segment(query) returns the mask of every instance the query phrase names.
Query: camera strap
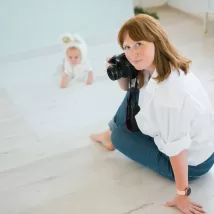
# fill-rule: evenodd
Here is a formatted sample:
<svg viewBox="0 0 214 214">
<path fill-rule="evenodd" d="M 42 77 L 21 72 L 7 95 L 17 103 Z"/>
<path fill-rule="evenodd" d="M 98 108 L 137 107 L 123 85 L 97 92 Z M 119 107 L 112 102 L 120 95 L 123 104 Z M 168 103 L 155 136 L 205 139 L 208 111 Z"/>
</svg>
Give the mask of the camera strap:
<svg viewBox="0 0 214 214">
<path fill-rule="evenodd" d="M 135 80 L 134 88 L 137 89 L 138 85 L 138 77 L 136 77 Z M 132 80 L 130 78 L 129 83 L 129 89 L 132 88 Z"/>
<path fill-rule="evenodd" d="M 138 127 L 135 119 L 135 115 L 140 111 L 140 108 L 138 104 L 139 91 L 138 86 L 138 80 L 136 77 L 135 85 L 136 86 L 132 87 L 131 80 L 130 81 L 129 96 L 127 101 L 126 122 L 127 129 L 132 132 L 135 132 L 140 131 Z"/>
</svg>

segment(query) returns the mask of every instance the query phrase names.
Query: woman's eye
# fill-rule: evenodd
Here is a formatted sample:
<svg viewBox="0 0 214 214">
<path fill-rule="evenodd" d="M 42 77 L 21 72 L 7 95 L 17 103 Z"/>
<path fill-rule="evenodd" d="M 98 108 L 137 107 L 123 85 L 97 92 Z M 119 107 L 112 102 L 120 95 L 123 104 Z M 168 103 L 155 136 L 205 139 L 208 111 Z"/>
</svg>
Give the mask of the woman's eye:
<svg viewBox="0 0 214 214">
<path fill-rule="evenodd" d="M 131 48 L 129 46 L 125 46 L 124 49 L 125 50 L 129 50 Z"/>
<path fill-rule="evenodd" d="M 76 59 L 78 59 L 77 55 L 75 58 Z"/>
<path fill-rule="evenodd" d="M 136 47 L 138 47 L 142 45 L 141 41 L 140 43 L 139 41 L 137 44 L 136 42 Z"/>
</svg>

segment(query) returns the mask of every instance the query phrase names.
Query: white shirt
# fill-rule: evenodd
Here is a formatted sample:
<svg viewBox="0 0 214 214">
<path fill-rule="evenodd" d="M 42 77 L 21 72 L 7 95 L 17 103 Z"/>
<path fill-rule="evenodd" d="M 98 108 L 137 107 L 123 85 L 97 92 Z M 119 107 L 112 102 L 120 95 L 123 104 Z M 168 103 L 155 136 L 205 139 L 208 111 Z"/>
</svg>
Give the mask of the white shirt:
<svg viewBox="0 0 214 214">
<path fill-rule="evenodd" d="M 70 78 L 77 81 L 82 81 L 86 80 L 88 73 L 88 72 L 92 71 L 92 68 L 89 61 L 87 60 L 79 64 L 75 65 L 70 64 L 66 58 L 65 57 L 64 66 L 64 72 L 69 75 Z"/>
<path fill-rule="evenodd" d="M 139 99 L 140 112 L 136 116 L 136 121 L 141 132 L 154 138 L 154 141 L 160 151 L 164 153 L 169 157 L 177 155 L 186 148 L 188 151 L 188 164 L 194 166 L 198 165 L 208 159 L 214 151 L 214 113 L 211 102 L 206 92 L 197 78 L 191 71 L 187 75 L 182 71 L 180 71 L 180 76 L 176 70 L 171 72 L 170 76 L 164 81 L 158 84 L 158 82 L 152 78 L 157 76 L 157 72 L 155 71 L 145 87 L 142 88 L 140 92 Z"/>
</svg>

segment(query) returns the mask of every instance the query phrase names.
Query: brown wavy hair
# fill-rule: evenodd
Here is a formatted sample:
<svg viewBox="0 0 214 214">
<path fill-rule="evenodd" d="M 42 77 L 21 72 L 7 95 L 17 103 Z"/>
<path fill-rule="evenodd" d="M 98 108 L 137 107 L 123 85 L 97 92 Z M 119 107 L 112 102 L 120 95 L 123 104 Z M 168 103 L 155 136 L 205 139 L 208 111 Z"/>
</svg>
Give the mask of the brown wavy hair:
<svg viewBox="0 0 214 214">
<path fill-rule="evenodd" d="M 187 74 L 191 61 L 178 53 L 178 52 L 169 40 L 167 35 L 157 20 L 150 16 L 145 14 L 138 14 L 124 23 L 120 30 L 118 34 L 118 42 L 123 50 L 123 45 L 124 39 L 127 33 L 133 41 L 142 41 L 142 40 L 153 43 L 155 47 L 154 65 L 155 65 L 158 76 L 154 79 L 159 83 L 167 79 L 171 72 L 172 68 L 176 69 L 179 73 L 179 68 Z M 144 76 L 142 72 L 139 72 L 138 76 L 139 80 L 139 88 L 143 87 L 144 81 Z"/>
</svg>

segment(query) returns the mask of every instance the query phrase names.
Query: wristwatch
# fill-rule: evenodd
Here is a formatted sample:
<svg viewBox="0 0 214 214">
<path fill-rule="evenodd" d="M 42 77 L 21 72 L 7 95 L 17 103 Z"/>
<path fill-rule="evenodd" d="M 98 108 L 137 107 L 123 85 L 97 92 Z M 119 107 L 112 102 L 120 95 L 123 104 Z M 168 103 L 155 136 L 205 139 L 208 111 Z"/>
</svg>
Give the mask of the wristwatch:
<svg viewBox="0 0 214 214">
<path fill-rule="evenodd" d="M 191 194 L 191 190 L 188 186 L 184 191 L 176 190 L 177 195 L 185 196 L 189 196 Z"/>
</svg>

